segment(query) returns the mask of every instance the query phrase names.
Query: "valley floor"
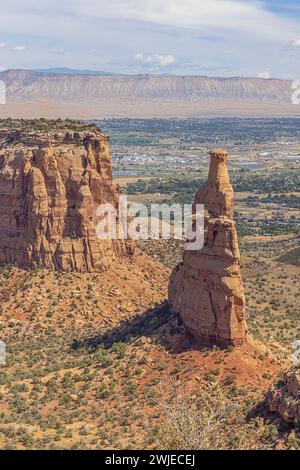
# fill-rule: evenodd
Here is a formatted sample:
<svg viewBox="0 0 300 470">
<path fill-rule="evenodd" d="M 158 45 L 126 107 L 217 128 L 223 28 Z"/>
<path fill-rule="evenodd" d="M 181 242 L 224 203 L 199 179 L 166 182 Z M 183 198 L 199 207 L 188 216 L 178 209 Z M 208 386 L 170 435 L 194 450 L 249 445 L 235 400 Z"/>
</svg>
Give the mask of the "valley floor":
<svg viewBox="0 0 300 470">
<path fill-rule="evenodd" d="M 138 251 L 135 263 L 124 262 L 113 266 L 108 272 L 87 274 L 52 272 L 45 269 L 24 270 L 13 267 L 2 267 L 0 275 L 1 319 L 1 338 L 7 344 L 7 365 L 1 368 L 0 387 L 0 447 L 8 449 L 85 448 L 97 449 L 144 448 L 184 448 L 186 435 L 179 430 L 182 420 L 190 423 L 189 442 L 195 448 L 199 447 L 197 427 L 193 423 L 201 421 L 205 430 L 206 410 L 213 406 L 216 420 L 213 434 L 220 436 L 217 440 L 207 433 L 201 442 L 208 447 L 223 448 L 296 448 L 300 443 L 297 433 L 275 416 L 267 413 L 262 403 L 267 389 L 290 364 L 291 343 L 300 335 L 298 324 L 299 298 L 297 286 L 300 267 L 265 258 L 243 258 L 243 270 L 248 307 L 249 341 L 242 349 L 201 349 L 187 336 L 179 318 L 170 312 L 166 302 L 169 268 Z"/>
</svg>

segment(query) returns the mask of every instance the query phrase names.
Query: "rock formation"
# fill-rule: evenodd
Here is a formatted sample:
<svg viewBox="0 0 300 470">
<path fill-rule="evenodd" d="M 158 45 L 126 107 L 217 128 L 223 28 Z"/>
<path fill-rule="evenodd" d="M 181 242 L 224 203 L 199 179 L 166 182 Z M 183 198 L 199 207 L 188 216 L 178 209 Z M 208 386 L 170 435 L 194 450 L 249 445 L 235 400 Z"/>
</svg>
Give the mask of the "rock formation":
<svg viewBox="0 0 300 470">
<path fill-rule="evenodd" d="M 211 159 L 208 180 L 197 192 L 195 198 L 195 203 L 204 205 L 204 247 L 197 251 L 185 250 L 183 261 L 173 270 L 169 285 L 169 302 L 172 309 L 180 314 L 188 331 L 203 344 L 215 344 L 225 347 L 231 345 L 238 346 L 244 343 L 246 336 L 245 309 L 244 291 L 240 269 L 240 256 L 235 223 L 233 219 L 233 191 L 230 181 L 227 168 L 227 153 L 222 150 L 215 150 L 210 153 Z"/>
<path fill-rule="evenodd" d="M 279 381 L 276 385 L 272 385 L 267 395 L 267 403 L 271 412 L 276 412 L 287 422 L 296 423 L 300 423 L 300 368 L 295 368 L 285 373 L 283 380 Z"/>
<path fill-rule="evenodd" d="M 0 137 L 0 264 L 14 263 L 21 267 L 44 266 L 65 270 L 88 271 L 104 269 L 114 257 L 126 256 L 132 254 L 132 244 L 117 241 L 99 240 L 96 234 L 96 207 L 102 203 L 111 203 L 118 209 L 119 198 L 118 189 L 112 184 L 112 173 L 109 146 L 109 139 L 94 127 L 87 131 L 81 131 L 78 124 L 79 131 L 37 132 L 2 130 Z"/>
</svg>

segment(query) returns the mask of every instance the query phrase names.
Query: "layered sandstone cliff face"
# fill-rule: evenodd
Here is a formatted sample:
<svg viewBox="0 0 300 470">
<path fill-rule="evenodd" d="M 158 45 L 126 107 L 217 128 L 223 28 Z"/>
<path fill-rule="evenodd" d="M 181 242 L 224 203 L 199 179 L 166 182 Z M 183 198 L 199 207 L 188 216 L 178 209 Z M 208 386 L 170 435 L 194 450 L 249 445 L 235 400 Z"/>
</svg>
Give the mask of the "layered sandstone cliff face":
<svg viewBox="0 0 300 470">
<path fill-rule="evenodd" d="M 296 368 L 285 373 L 283 380 L 271 387 L 267 395 L 267 404 L 271 412 L 276 412 L 287 422 L 296 423 L 300 423 L 300 369 Z"/>
<path fill-rule="evenodd" d="M 44 133 L 38 132 L 24 132 L 17 130 L 2 131 L 0 137 L 1 141 L 0 154 L 0 264 L 15 263 L 22 267 L 43 266 L 65 270 L 88 271 L 104 269 L 114 257 L 128 256 L 132 253 L 132 245 L 114 241 L 107 240 L 100 241 L 96 234 L 96 209 L 99 204 L 109 202 L 118 208 L 119 196 L 117 188 L 113 185 L 108 137 L 94 129 L 90 132 L 70 131 Z"/>
<path fill-rule="evenodd" d="M 180 313 L 187 330 L 204 344 L 216 344 L 222 346 L 235 345 L 242 345 L 246 337 L 245 308 L 244 292 L 240 268 L 240 256 L 235 223 L 233 219 L 233 191 L 229 178 L 227 167 L 227 153 L 221 149 L 210 152 L 211 159 L 208 180 L 197 192 L 195 198 L 195 203 L 204 205 L 205 212 L 204 231 L 204 247 L 197 251 L 185 250 L 183 262 L 174 269 L 171 276 L 169 287 L 169 302 L 173 310 Z"/>
</svg>

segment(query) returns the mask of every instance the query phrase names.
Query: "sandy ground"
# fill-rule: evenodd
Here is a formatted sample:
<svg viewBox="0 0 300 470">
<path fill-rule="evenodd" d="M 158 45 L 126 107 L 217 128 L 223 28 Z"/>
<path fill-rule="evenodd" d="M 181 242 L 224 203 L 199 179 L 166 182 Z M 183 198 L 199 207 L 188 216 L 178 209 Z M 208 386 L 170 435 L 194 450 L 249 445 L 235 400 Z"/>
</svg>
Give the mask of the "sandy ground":
<svg viewBox="0 0 300 470">
<path fill-rule="evenodd" d="M 67 117 L 77 119 L 100 119 L 113 117 L 148 118 L 170 118 L 207 117 L 224 117 L 228 116 L 247 117 L 300 117 L 300 106 L 279 104 L 217 101 L 185 102 L 134 101 L 124 102 L 117 100 L 113 101 L 112 100 L 102 102 L 92 101 L 88 103 L 57 103 L 53 102 L 19 103 L 9 102 L 5 105 L 0 105 L 0 118 L 37 118 L 41 117 L 50 118 Z"/>
</svg>

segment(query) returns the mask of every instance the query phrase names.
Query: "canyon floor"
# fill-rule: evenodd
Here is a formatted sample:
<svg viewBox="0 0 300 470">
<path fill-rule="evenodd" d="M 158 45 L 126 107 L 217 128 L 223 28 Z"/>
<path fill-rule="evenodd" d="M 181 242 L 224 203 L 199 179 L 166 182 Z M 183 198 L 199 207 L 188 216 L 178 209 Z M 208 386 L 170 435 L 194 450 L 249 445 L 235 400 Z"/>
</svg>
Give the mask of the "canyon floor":
<svg viewBox="0 0 300 470">
<path fill-rule="evenodd" d="M 214 405 L 219 421 L 216 428 L 218 439 L 206 436 L 209 447 L 221 448 L 297 448 L 300 443 L 295 430 L 284 424 L 277 416 L 267 413 L 263 404 L 264 396 L 268 388 L 289 365 L 291 342 L 300 332 L 297 322 L 300 301 L 297 286 L 300 267 L 267 259 L 243 258 L 243 270 L 248 308 L 249 341 L 243 348 L 222 350 L 201 348 L 186 334 L 179 318 L 170 312 L 165 301 L 169 268 L 139 251 L 134 262 L 127 261 L 113 265 L 108 272 L 88 274 L 54 272 L 46 269 L 25 270 L 10 266 L 1 269 L 0 278 L 1 318 L 1 336 L 7 342 L 7 365 L 1 372 L 1 447 L 6 449 L 85 448 L 182 448 L 185 436 L 177 428 L 178 420 L 188 420 L 190 425 L 199 411 Z M 197 430 L 192 427 L 188 437 L 197 446 Z"/>
<path fill-rule="evenodd" d="M 24 102 L 12 102 L 8 101 L 5 105 L 0 106 L 0 118 L 8 118 L 11 116 L 22 119 L 42 118 L 52 119 L 61 118 L 84 119 L 93 119 L 118 118 L 126 116 L 133 119 L 149 119 L 153 118 L 166 119 L 187 118 L 202 117 L 206 118 L 217 117 L 230 117 L 267 118 L 270 116 L 299 118 L 299 105 L 287 104 L 276 104 L 260 102 L 261 103 L 215 100 L 211 101 L 207 100 L 196 102 L 192 101 L 168 100 L 158 102 L 154 100 L 122 100 L 112 99 L 106 100 L 100 99 L 92 102 L 64 103 L 57 101 L 44 99 L 36 102 L 31 102 L 28 100 Z"/>
</svg>

